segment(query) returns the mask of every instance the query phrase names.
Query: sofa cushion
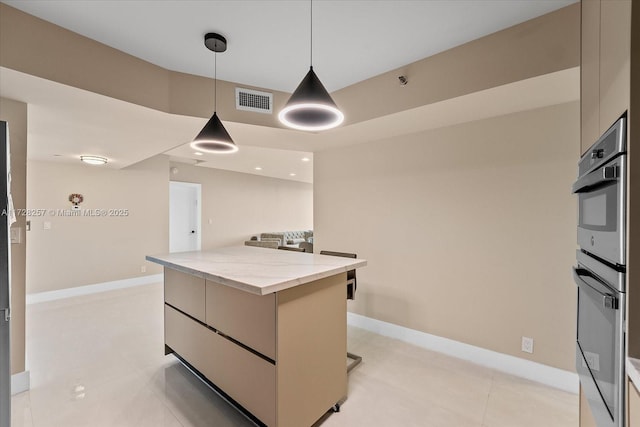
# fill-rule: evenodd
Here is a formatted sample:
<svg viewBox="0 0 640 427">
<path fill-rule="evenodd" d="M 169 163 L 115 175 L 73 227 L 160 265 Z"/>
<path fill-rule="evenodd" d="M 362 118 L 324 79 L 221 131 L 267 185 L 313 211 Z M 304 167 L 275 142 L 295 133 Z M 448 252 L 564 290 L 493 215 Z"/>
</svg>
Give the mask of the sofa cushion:
<svg viewBox="0 0 640 427">
<path fill-rule="evenodd" d="M 279 245 L 282 245 L 283 243 L 281 239 L 279 238 L 261 238 L 260 242 L 261 241 L 266 242 L 275 242 Z"/>
<path fill-rule="evenodd" d="M 272 241 L 258 241 L 252 240 L 246 241 L 243 243 L 247 246 L 251 246 L 267 248 L 276 249 L 280 246 L 278 241 L 275 239 Z"/>
<path fill-rule="evenodd" d="M 268 239 L 273 238 L 280 239 L 282 242 L 285 238 L 285 233 L 283 232 L 267 232 L 265 233 L 261 233 L 260 236 L 260 240 Z"/>
</svg>

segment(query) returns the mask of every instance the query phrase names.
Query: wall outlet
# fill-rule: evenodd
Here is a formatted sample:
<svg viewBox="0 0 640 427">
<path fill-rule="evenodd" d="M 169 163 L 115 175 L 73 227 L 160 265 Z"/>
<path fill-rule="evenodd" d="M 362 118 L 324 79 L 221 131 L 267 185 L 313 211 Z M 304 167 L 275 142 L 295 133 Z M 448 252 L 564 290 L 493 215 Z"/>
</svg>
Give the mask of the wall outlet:
<svg viewBox="0 0 640 427">
<path fill-rule="evenodd" d="M 523 336 L 522 339 L 521 348 L 522 352 L 533 353 L 534 347 L 534 342 L 533 338 Z"/>
<path fill-rule="evenodd" d="M 147 266 L 143 265 L 141 267 L 141 272 L 144 273 L 146 272 L 146 267 Z"/>
</svg>

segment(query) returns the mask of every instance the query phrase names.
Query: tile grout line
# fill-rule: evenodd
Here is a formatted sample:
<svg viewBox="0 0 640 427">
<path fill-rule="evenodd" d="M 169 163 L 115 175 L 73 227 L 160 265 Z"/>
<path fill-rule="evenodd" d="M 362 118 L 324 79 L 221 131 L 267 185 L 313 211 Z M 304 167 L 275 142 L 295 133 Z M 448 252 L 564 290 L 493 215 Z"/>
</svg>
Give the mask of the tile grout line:
<svg viewBox="0 0 640 427">
<path fill-rule="evenodd" d="M 29 410 L 30 417 L 31 423 L 31 427 L 35 427 L 34 419 L 33 415 L 31 398 L 30 393 L 31 392 L 27 392 L 29 393 L 28 399 L 29 403 L 28 411 Z"/>
<path fill-rule="evenodd" d="M 489 400 L 491 396 L 492 391 L 493 391 L 496 372 L 494 371 L 493 370 L 491 377 L 491 383 L 487 395 L 484 407 L 484 410 L 481 423 L 481 427 L 489 427 L 485 424 L 488 407 Z"/>
</svg>

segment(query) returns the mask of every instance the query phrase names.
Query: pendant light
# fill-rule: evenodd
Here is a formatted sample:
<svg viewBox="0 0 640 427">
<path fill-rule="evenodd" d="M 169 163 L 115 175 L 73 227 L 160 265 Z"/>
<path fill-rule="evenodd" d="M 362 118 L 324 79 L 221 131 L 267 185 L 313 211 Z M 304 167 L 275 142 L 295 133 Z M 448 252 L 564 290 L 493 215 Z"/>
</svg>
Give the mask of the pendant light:
<svg viewBox="0 0 640 427">
<path fill-rule="evenodd" d="M 300 130 L 313 131 L 327 130 L 338 126 L 344 121 L 344 116 L 335 103 L 317 76 L 313 69 L 312 63 L 313 59 L 313 2 L 310 0 L 311 17 L 310 70 L 298 86 L 291 96 L 283 109 L 279 114 L 279 120 L 288 127 Z"/>
<path fill-rule="evenodd" d="M 206 152 L 220 154 L 237 152 L 238 148 L 225 128 L 217 115 L 217 53 L 226 51 L 227 47 L 227 42 L 224 37 L 216 33 L 207 33 L 204 38 L 205 47 L 214 52 L 214 111 L 213 115 L 206 124 L 190 145 L 194 149 Z"/>
</svg>

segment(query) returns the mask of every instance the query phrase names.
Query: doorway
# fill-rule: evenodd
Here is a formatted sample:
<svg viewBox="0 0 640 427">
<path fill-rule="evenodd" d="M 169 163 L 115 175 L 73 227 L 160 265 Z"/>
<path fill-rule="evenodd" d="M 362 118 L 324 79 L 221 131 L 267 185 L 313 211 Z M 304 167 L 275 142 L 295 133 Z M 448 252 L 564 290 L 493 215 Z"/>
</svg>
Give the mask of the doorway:
<svg viewBox="0 0 640 427">
<path fill-rule="evenodd" d="M 171 253 L 176 252 L 196 251 L 201 249 L 201 184 L 184 182 L 170 181 L 170 227 L 169 244 Z"/>
</svg>

